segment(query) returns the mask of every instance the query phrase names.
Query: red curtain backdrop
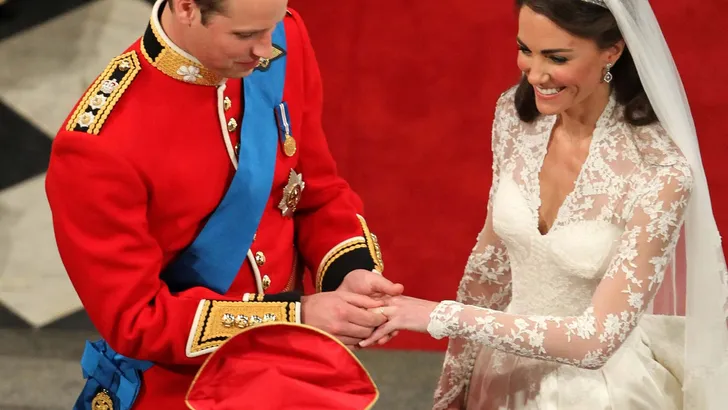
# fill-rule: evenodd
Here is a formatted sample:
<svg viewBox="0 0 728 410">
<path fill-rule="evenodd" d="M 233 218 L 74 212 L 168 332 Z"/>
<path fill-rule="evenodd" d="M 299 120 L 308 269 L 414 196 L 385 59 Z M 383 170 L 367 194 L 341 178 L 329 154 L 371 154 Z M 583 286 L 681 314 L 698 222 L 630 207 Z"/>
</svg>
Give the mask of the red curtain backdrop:
<svg viewBox="0 0 728 410">
<path fill-rule="evenodd" d="M 520 74 L 516 66 L 516 15 L 512 0 L 489 1 L 479 0 L 438 1 L 424 0 L 291 0 L 290 5 L 304 16 L 320 64 L 325 92 L 324 123 L 331 149 L 342 173 L 364 200 L 367 219 L 380 240 L 385 260 L 385 275 L 404 284 L 406 294 L 433 300 L 453 299 L 467 256 L 483 223 L 491 175 L 490 135 L 495 101 L 500 93 L 516 82 Z M 728 233 L 728 176 L 725 166 L 728 155 L 728 145 L 725 121 L 728 115 L 728 37 L 725 33 L 725 0 L 652 0 L 654 7 L 681 72 L 695 118 L 719 228 Z M 426 335 L 404 332 L 385 347 L 404 349 L 437 350 L 445 348 L 446 341 L 434 341 Z"/>
</svg>

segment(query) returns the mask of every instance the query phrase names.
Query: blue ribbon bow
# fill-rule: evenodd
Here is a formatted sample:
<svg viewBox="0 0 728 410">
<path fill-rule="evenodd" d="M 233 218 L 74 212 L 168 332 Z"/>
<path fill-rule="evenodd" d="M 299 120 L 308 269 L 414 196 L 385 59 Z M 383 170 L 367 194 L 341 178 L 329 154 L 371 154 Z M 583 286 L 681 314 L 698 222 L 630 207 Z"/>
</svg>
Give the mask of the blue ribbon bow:
<svg viewBox="0 0 728 410">
<path fill-rule="evenodd" d="M 91 410 L 91 403 L 95 395 L 102 389 L 106 390 L 111 397 L 115 404 L 115 408 L 122 410 L 130 410 L 139 392 L 141 385 L 141 373 L 152 366 L 151 362 L 137 360 L 126 357 L 114 351 L 104 339 L 94 342 L 86 342 L 85 349 L 81 361 L 83 376 L 87 381 L 75 405 L 73 410 Z"/>
</svg>

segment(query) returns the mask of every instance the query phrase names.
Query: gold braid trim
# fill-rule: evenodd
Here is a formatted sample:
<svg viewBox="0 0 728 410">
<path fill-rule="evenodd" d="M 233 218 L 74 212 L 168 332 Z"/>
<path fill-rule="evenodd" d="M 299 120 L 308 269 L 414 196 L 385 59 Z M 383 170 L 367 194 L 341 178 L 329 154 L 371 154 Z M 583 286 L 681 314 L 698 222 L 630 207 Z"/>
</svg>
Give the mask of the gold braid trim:
<svg viewBox="0 0 728 410">
<path fill-rule="evenodd" d="M 294 256 L 290 274 L 289 279 L 283 291 L 283 292 L 287 292 L 293 290 L 298 284 L 300 276 L 299 267 L 299 256 L 297 252 L 294 247 Z"/>
<path fill-rule="evenodd" d="M 363 230 L 365 239 L 373 261 L 375 265 L 375 269 L 380 273 L 384 274 L 384 266 L 383 259 L 379 243 L 377 238 L 369 229 L 365 219 L 361 215 L 357 215 Z"/>
<path fill-rule="evenodd" d="M 248 328 L 264 323 L 279 322 L 290 322 L 297 323 L 298 302 L 253 302 L 231 301 L 203 300 L 200 304 L 191 329 L 190 336 L 188 340 L 186 353 L 188 357 L 194 357 L 211 352 L 228 339 Z"/>
<path fill-rule="evenodd" d="M 316 292 L 321 292 L 324 278 L 326 273 L 331 265 L 339 258 L 345 254 L 356 249 L 365 248 L 367 247 L 364 238 L 358 237 L 343 242 L 331 250 L 325 260 L 321 265 L 317 274 L 316 287 Z"/>
<path fill-rule="evenodd" d="M 141 52 L 150 64 L 168 76 L 180 81 L 203 86 L 218 86 L 224 78 L 215 74 L 201 64 L 186 57 L 174 50 L 164 39 L 160 34 L 153 16 L 150 25 L 151 29 L 156 40 L 162 48 L 161 52 L 153 59 L 148 53 L 143 40 L 141 42 Z"/>
<path fill-rule="evenodd" d="M 102 73 L 98 77 L 86 93 L 66 125 L 66 130 L 86 132 L 94 135 L 98 135 L 102 127 L 116 104 L 134 79 L 141 70 L 141 66 L 136 52 L 132 50 L 113 59 Z"/>
</svg>

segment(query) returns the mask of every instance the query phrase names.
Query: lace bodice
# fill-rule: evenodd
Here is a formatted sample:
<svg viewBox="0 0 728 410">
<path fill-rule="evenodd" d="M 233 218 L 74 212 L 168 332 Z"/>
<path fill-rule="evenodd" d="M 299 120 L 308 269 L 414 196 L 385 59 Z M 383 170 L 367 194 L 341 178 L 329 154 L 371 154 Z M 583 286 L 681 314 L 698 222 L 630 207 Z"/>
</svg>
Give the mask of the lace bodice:
<svg viewBox="0 0 728 410">
<path fill-rule="evenodd" d="M 538 228 L 540 197 L 539 176 L 556 116 L 543 116 L 532 123 L 521 122 L 516 115 L 513 88 L 498 99 L 493 129 L 493 177 L 485 225 L 469 258 L 455 301 L 442 301 L 432 314 L 428 330 L 434 338 L 450 337 L 442 376 L 435 395 L 435 409 L 442 409 L 462 395 L 469 378 L 477 352 L 483 346 L 518 355 L 593 369 L 601 367 L 626 339 L 659 288 L 679 235 L 692 184 L 690 169 L 685 159 L 659 124 L 634 128 L 623 120 L 623 110 L 612 97 L 598 121 L 585 162 L 571 192 L 560 207 L 555 221 L 548 233 L 542 235 Z"/>
</svg>

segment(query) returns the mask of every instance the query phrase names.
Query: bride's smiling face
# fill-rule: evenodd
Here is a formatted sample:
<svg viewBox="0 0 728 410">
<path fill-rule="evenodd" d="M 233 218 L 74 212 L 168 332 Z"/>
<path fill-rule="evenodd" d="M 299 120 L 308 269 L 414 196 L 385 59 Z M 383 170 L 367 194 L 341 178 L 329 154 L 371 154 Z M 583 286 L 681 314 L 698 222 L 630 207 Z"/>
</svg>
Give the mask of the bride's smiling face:
<svg viewBox="0 0 728 410">
<path fill-rule="evenodd" d="M 539 112 L 546 115 L 558 114 L 582 103 L 600 87 L 609 87 L 603 80 L 607 64 L 616 62 L 622 48 L 619 44 L 604 50 L 599 49 L 595 41 L 575 36 L 562 28 L 543 15 L 537 13 L 526 5 L 519 11 L 517 44 L 519 48 L 517 65 L 534 89 L 536 105 Z"/>
</svg>

